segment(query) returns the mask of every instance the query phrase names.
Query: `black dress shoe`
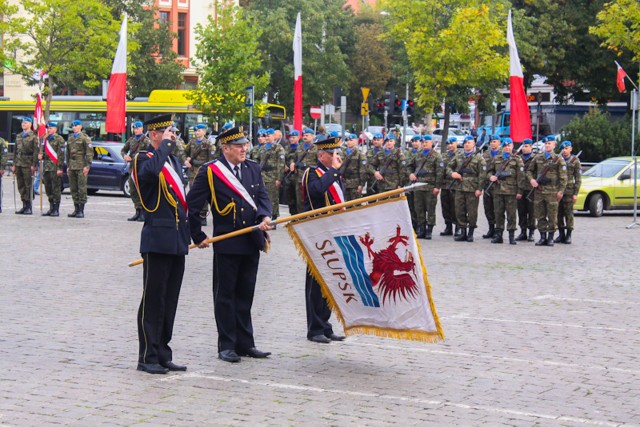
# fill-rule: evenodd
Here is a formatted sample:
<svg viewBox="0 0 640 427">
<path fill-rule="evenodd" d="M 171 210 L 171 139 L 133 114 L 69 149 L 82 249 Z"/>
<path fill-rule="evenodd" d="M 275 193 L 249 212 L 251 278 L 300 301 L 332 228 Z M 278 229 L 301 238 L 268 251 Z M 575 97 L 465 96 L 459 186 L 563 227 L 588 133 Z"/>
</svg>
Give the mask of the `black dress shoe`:
<svg viewBox="0 0 640 427">
<path fill-rule="evenodd" d="M 219 352 L 219 359 L 223 360 L 224 361 L 232 363 L 236 363 L 241 361 L 241 359 L 238 355 L 234 350 L 224 350 Z"/>
<path fill-rule="evenodd" d="M 155 363 L 138 363 L 137 368 L 137 370 L 143 371 L 152 374 L 165 374 L 170 371 L 169 370 L 168 368 L 164 367 L 159 364 Z"/>
<path fill-rule="evenodd" d="M 331 342 L 331 339 L 323 335 L 316 335 L 307 339 L 311 340 L 310 341 L 318 343 L 324 343 L 326 344 Z"/>
<path fill-rule="evenodd" d="M 243 351 L 239 351 L 236 353 L 240 356 L 246 356 L 254 358 L 265 358 L 272 354 L 270 353 L 272 352 L 264 352 L 259 350 L 255 347 L 253 347 Z"/>
<path fill-rule="evenodd" d="M 341 336 L 334 334 L 336 333 L 332 333 L 326 337 L 332 341 L 343 341 L 345 338 L 345 336 Z"/>
<path fill-rule="evenodd" d="M 170 371 L 185 371 L 187 370 L 187 366 L 182 365 L 178 365 L 174 363 L 171 361 L 165 361 L 167 362 L 162 362 L 159 364 Z"/>
</svg>

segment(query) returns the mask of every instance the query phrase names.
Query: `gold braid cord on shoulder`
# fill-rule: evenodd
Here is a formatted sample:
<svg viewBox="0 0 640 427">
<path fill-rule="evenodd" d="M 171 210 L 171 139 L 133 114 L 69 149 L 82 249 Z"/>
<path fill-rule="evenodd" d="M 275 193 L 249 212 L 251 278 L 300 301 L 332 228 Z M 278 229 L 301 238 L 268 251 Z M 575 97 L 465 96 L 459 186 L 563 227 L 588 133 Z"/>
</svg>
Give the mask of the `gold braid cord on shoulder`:
<svg viewBox="0 0 640 427">
<path fill-rule="evenodd" d="M 159 174 L 158 193 L 156 206 L 152 209 L 150 209 L 145 205 L 144 200 L 140 192 L 137 176 L 137 164 L 139 153 L 137 153 L 134 159 L 133 172 L 135 176 L 134 183 L 135 187 L 140 199 L 143 209 L 150 213 L 156 212 L 159 207 L 161 194 L 163 194 L 170 205 L 175 208 L 176 216 L 176 221 L 178 221 L 178 214 L 177 203 L 176 199 L 172 196 L 168 189 L 166 181 L 162 173 Z"/>
<path fill-rule="evenodd" d="M 228 204 L 221 210 L 218 205 L 217 200 L 215 193 L 214 183 L 213 178 L 213 172 L 211 168 L 207 166 L 207 172 L 208 182 L 211 192 L 211 206 L 214 206 L 216 210 L 221 216 L 225 216 L 229 214 L 233 209 L 234 215 L 234 224 L 235 222 L 236 208 L 236 204 L 233 198 L 229 204 Z"/>
</svg>

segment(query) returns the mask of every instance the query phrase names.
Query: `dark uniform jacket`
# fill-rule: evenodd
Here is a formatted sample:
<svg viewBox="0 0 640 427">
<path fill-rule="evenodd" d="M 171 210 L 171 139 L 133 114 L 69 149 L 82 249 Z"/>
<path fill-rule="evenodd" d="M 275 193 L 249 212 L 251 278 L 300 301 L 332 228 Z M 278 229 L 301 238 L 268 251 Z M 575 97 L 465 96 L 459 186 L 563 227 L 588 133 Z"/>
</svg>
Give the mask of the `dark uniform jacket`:
<svg viewBox="0 0 640 427">
<path fill-rule="evenodd" d="M 178 159 L 171 155 L 175 142 L 170 140 L 163 140 L 157 151 L 151 144 L 148 148 L 148 153 L 153 153 L 153 157 L 148 157 L 147 151 L 140 151 L 134 159 L 133 173 L 136 177 L 143 205 L 147 211 L 145 213 L 145 221 L 142 229 L 140 253 L 157 253 L 173 255 L 184 255 L 188 254 L 189 236 L 189 231 L 187 215 L 174 190 L 167 185 L 167 190 L 175 201 L 176 207 L 172 206 L 161 188 L 159 176 L 164 165 L 168 159 L 175 170 L 180 174 Z M 158 208 L 154 211 L 157 204 Z"/>
<path fill-rule="evenodd" d="M 271 217 L 271 204 L 261 174 L 260 166 L 254 161 L 246 160 L 241 165 L 241 181 L 257 207 L 257 211 L 247 202 L 216 176 L 212 175 L 215 200 L 211 207 L 213 219 L 213 237 L 259 224 L 266 217 Z M 206 238 L 206 234 L 202 231 L 199 216 L 200 211 L 206 202 L 212 200 L 212 190 L 209 183 L 208 174 L 210 167 L 215 161 L 204 164 L 200 170 L 187 197 L 189 211 L 191 236 L 194 243 L 198 244 Z M 223 254 L 249 254 L 264 249 L 265 233 L 259 229 L 250 233 L 227 239 L 214 243 L 214 251 Z M 221 167 L 232 168 L 222 155 L 218 160 L 222 163 Z M 231 203 L 235 204 L 224 216 L 221 212 Z"/>
<path fill-rule="evenodd" d="M 340 203 L 341 201 L 335 200 L 328 188 L 336 181 L 344 193 L 344 189 L 340 173 L 335 169 L 331 167 L 327 168 L 319 162 L 317 166 L 308 168 L 303 179 L 303 185 L 305 186 L 304 197 L 304 201 L 305 211 L 308 211 Z M 318 168 L 325 172 L 320 178 L 315 168 Z"/>
</svg>

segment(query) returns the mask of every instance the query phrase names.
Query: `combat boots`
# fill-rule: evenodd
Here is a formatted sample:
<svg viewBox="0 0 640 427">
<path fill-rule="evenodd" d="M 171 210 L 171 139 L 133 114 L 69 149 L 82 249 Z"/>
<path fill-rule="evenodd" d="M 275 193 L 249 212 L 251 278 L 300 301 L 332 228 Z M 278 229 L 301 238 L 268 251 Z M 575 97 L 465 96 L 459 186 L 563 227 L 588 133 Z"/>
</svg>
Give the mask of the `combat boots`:
<svg viewBox="0 0 640 427">
<path fill-rule="evenodd" d="M 31 202 L 27 202 L 26 204 L 25 202 L 25 207 L 23 213 L 21 214 L 26 215 L 32 215 L 32 207 Z"/>
<path fill-rule="evenodd" d="M 535 240 L 534 237 L 534 233 L 535 229 L 531 228 L 530 230 L 529 228 L 529 232 L 527 240 L 529 242 L 533 242 Z"/>
<path fill-rule="evenodd" d="M 546 240 L 545 246 L 554 246 L 554 232 L 550 232 L 549 234 L 548 232 L 548 236 Z"/>
<path fill-rule="evenodd" d="M 59 215 L 59 208 L 60 204 L 58 201 L 57 203 L 53 203 L 53 209 L 50 216 L 54 217 L 58 217 Z"/>
<path fill-rule="evenodd" d="M 508 231 L 509 235 L 509 244 L 514 245 L 518 244 L 516 242 L 517 239 L 515 237 L 515 230 L 510 230 Z M 525 237 L 526 239 L 526 234 Z"/>
<path fill-rule="evenodd" d="M 556 239 L 555 237 L 554 243 L 565 243 L 565 229 L 561 228 L 559 230 L 559 235 Z"/>
<path fill-rule="evenodd" d="M 456 225 L 455 228 L 454 236 L 456 237 L 461 236 L 462 232 L 460 227 Z"/>
<path fill-rule="evenodd" d="M 434 226 L 432 225 L 428 225 L 426 230 L 425 239 L 430 240 L 432 239 L 432 234 Z"/>
<path fill-rule="evenodd" d="M 446 227 L 444 231 L 439 234 L 442 236 L 449 236 L 453 235 L 452 226 L 452 224 L 450 223 L 446 223 Z"/>
<path fill-rule="evenodd" d="M 517 241 L 526 241 L 527 239 L 527 233 L 526 228 L 521 228 L 521 233 L 514 239 Z"/>
<path fill-rule="evenodd" d="M 547 233 L 545 232 L 540 232 L 540 240 L 534 244 L 536 245 L 534 246 L 542 246 L 546 244 L 547 238 Z"/>
<path fill-rule="evenodd" d="M 467 230 L 465 227 L 461 227 L 459 228 L 460 232 L 460 235 L 454 237 L 454 241 L 466 241 L 467 239 Z"/>
<path fill-rule="evenodd" d="M 470 227 L 467 234 L 467 238 L 466 241 L 469 242 L 473 242 L 474 240 L 474 236 L 473 236 L 475 228 L 476 227 Z"/>
<path fill-rule="evenodd" d="M 489 229 L 487 233 L 483 235 L 482 236 L 483 239 L 486 239 L 493 238 L 495 233 L 495 227 L 493 224 L 489 224 Z"/>
<path fill-rule="evenodd" d="M 566 244 L 570 244 L 572 243 L 571 238 L 572 230 L 568 229 L 567 229 L 564 243 Z"/>
<path fill-rule="evenodd" d="M 50 202 L 49 205 L 49 210 L 46 212 L 41 215 L 43 216 L 51 216 L 52 212 L 54 208 L 53 209 L 54 204 Z"/>
<path fill-rule="evenodd" d="M 84 218 L 84 204 L 79 204 L 78 207 L 78 211 L 75 217 L 78 218 Z"/>
<path fill-rule="evenodd" d="M 72 217 L 75 218 L 77 216 L 79 208 L 79 205 L 74 203 L 74 211 L 70 214 L 68 214 L 68 217 Z"/>
<path fill-rule="evenodd" d="M 138 218 L 137 219 L 138 222 L 143 222 L 145 221 L 145 217 L 144 212 L 141 208 L 140 213 L 140 214 Z"/>
<path fill-rule="evenodd" d="M 141 210 L 140 208 L 136 208 L 136 210 L 135 214 L 131 217 L 126 220 L 128 221 L 137 221 L 139 218 L 141 214 Z"/>
<path fill-rule="evenodd" d="M 20 215 L 24 214 L 25 210 L 26 210 L 27 204 L 26 202 L 23 202 L 23 206 L 22 209 L 19 210 L 14 213 L 16 214 L 20 214 Z"/>
<path fill-rule="evenodd" d="M 417 238 L 421 239 L 426 238 L 426 229 L 425 224 L 418 224 L 416 228 L 416 232 Z"/>
<path fill-rule="evenodd" d="M 503 230 L 499 229 L 496 229 L 494 235 L 493 240 L 492 238 L 491 243 L 502 244 L 503 242 Z"/>
</svg>

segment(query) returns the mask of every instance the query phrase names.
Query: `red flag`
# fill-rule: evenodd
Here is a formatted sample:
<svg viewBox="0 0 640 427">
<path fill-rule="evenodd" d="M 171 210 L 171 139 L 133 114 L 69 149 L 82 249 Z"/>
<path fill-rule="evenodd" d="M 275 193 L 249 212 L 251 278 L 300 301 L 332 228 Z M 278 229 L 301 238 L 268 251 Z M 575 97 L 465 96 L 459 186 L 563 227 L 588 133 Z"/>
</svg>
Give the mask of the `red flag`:
<svg viewBox="0 0 640 427">
<path fill-rule="evenodd" d="M 299 11 L 297 17 L 293 42 L 294 62 L 294 128 L 300 132 L 302 132 L 302 118 L 303 114 L 302 101 L 302 46 L 301 23 L 301 16 Z"/>
<path fill-rule="evenodd" d="M 624 78 L 628 76 L 627 75 L 620 65 L 616 62 L 617 68 L 617 80 L 616 84 L 618 89 L 620 93 L 622 93 L 626 90 L 625 85 Z"/>
<path fill-rule="evenodd" d="M 532 137 L 531 123 L 529 107 L 524 87 L 524 81 L 522 69 L 513 33 L 511 17 L 511 11 L 509 11 L 508 19 L 507 38 L 510 55 L 510 113 L 511 117 L 510 130 L 510 137 L 515 142 L 519 142 Z"/>
<path fill-rule="evenodd" d="M 109 82 L 107 97 L 107 114 L 105 126 L 107 132 L 112 133 L 124 133 L 126 126 L 126 71 L 127 65 L 126 61 L 127 49 L 127 17 L 125 13 L 121 26 L 119 43 L 117 49 Z"/>
<path fill-rule="evenodd" d="M 46 133 L 46 125 L 43 112 L 42 105 L 42 101 L 41 94 L 39 91 L 37 94 L 34 115 L 34 126 L 36 127 L 38 136 L 40 139 L 43 138 Z"/>
</svg>

